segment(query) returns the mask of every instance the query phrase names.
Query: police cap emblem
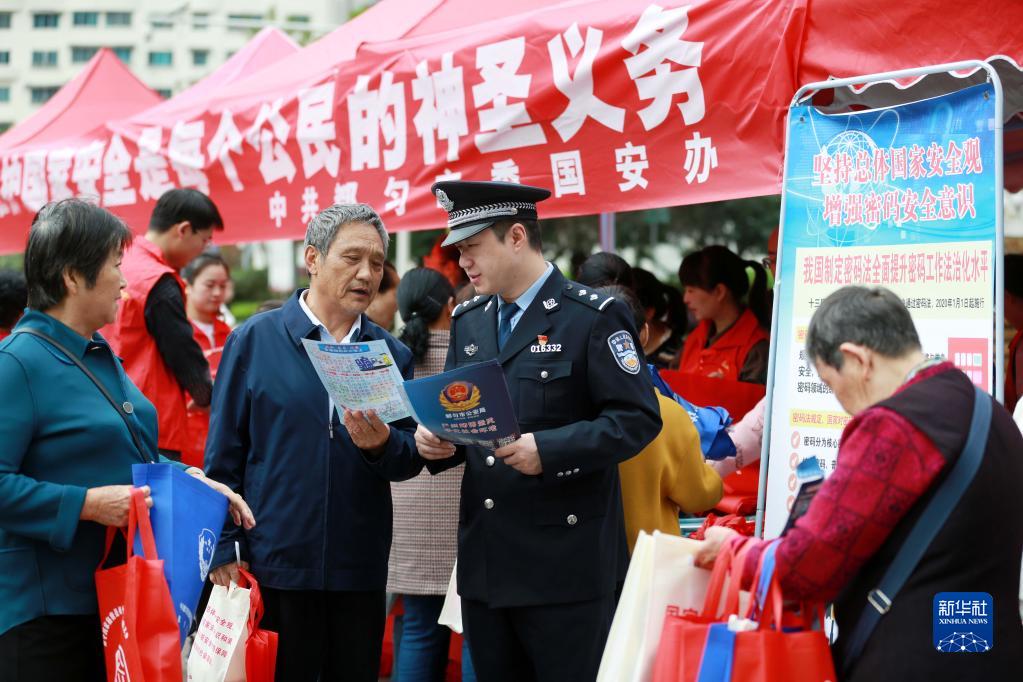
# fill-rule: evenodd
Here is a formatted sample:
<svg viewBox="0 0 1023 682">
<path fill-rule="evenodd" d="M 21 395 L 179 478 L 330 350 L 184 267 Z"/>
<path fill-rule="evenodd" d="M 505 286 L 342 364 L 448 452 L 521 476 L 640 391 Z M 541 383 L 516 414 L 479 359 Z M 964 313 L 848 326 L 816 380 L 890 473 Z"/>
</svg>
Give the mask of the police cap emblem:
<svg viewBox="0 0 1023 682">
<path fill-rule="evenodd" d="M 437 189 L 435 193 L 438 202 L 444 210 L 450 212 L 454 208 L 454 204 L 443 189 Z"/>
</svg>

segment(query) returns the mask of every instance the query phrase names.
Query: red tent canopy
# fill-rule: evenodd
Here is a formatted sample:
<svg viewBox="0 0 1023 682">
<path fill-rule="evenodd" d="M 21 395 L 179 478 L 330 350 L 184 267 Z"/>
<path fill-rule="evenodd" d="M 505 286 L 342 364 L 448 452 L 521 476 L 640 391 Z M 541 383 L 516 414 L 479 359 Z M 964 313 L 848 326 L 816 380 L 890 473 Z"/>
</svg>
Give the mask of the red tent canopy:
<svg viewBox="0 0 1023 682">
<path fill-rule="evenodd" d="M 0 150 L 21 146 L 43 146 L 55 140 L 79 138 L 107 121 L 129 115 L 160 103 L 161 99 L 157 93 L 141 82 L 113 52 L 105 48 L 99 50 L 75 78 L 66 84 L 32 115 L 0 135 Z"/>
<path fill-rule="evenodd" d="M 693 203 L 778 192 L 780 185 L 784 115 L 797 86 L 811 80 L 1005 54 L 1012 68 L 1023 61 L 1023 46 L 1010 29 L 1023 23 L 1023 3 L 1003 8 L 997 21 L 976 21 L 969 9 L 948 0 L 929 0 L 898 8 L 876 0 L 752 0 L 739 4 L 723 0 L 669 1 L 571 0 L 547 6 L 536 0 L 516 4 L 513 17 L 500 4 L 465 0 L 385 0 L 316 43 L 243 80 L 219 89 L 215 98 L 188 108 L 108 124 L 82 167 L 85 188 L 96 187 L 103 203 L 140 229 L 160 193 L 171 186 L 207 186 L 228 222 L 223 242 L 298 237 L 315 211 L 333 202 L 359 200 L 375 205 L 391 230 L 439 227 L 445 218 L 428 189 L 437 178 L 517 179 L 554 190 L 543 211 L 549 217 Z M 29 201 L 45 198 L 47 185 L 37 164 L 35 183 L 4 181 L 27 173 L 27 159 L 0 153 L 0 251 L 21 249 L 26 222 L 1 217 L 26 202 L 25 186 L 35 189 Z M 1023 109 L 1008 98 L 1006 114 Z M 865 89 L 880 97 L 883 85 Z"/>
</svg>

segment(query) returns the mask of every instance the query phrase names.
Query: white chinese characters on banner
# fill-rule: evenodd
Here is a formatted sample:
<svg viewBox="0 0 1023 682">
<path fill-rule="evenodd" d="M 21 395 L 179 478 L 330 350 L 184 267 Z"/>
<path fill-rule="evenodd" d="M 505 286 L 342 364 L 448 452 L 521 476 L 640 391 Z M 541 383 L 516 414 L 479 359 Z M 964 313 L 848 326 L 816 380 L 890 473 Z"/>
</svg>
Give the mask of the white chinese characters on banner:
<svg viewBox="0 0 1023 682">
<path fill-rule="evenodd" d="M 686 155 L 683 168 L 687 171 L 685 181 L 691 185 L 694 181 L 699 184 L 706 182 L 712 169 L 718 166 L 717 148 L 713 146 L 711 137 L 702 138 L 698 132 L 694 132 L 692 137 L 685 142 Z"/>
<path fill-rule="evenodd" d="M 134 168 L 140 177 L 139 194 L 142 199 L 155 201 L 167 191 L 173 188 L 173 184 L 170 180 L 167 160 L 160 152 L 162 140 L 162 129 L 158 126 L 144 128 L 141 132 L 137 141 L 138 147 L 138 153 L 134 162 Z"/>
<path fill-rule="evenodd" d="M 479 132 L 475 137 L 476 145 L 481 152 L 486 153 L 541 144 L 547 141 L 541 125 L 532 122 L 524 102 L 508 103 L 509 97 L 524 99 L 528 97 L 532 75 L 518 73 L 525 53 L 525 37 L 520 37 L 478 47 L 476 53 L 476 65 L 483 80 L 472 87 L 474 104 L 477 108 L 480 122 Z M 482 108 L 488 104 L 493 104 L 488 108 Z"/>
<path fill-rule="evenodd" d="M 561 197 L 568 194 L 574 194 L 585 195 L 585 186 L 580 152 L 577 150 L 550 155 L 552 172 L 556 197 Z"/>
<path fill-rule="evenodd" d="M 611 105 L 594 95 L 593 65 L 601 46 L 603 34 L 600 30 L 591 27 L 587 29 L 585 43 L 575 22 L 566 32 L 551 39 L 547 44 L 551 62 L 553 80 L 557 89 L 568 98 L 569 103 L 565 110 L 551 123 L 564 141 L 568 141 L 580 130 L 587 118 L 593 118 L 605 126 L 621 133 L 624 127 L 625 109 Z M 567 44 L 569 56 L 574 59 L 579 57 L 574 74 L 569 74 L 569 60 L 563 45 Z"/>
<path fill-rule="evenodd" d="M 304 178 L 309 179 L 322 170 L 326 170 L 331 177 L 337 177 L 340 159 L 340 150 L 336 145 L 329 143 L 336 139 L 336 131 L 333 118 L 335 83 L 332 78 L 329 82 L 310 88 L 299 91 L 299 102 L 296 135 L 303 164 Z"/>
<path fill-rule="evenodd" d="M 21 194 L 22 174 L 22 162 L 20 158 L 16 156 L 4 157 L 0 174 L 0 198 L 7 200 L 13 199 Z"/>
<path fill-rule="evenodd" d="M 405 83 L 395 83 L 392 72 L 384 71 L 380 78 L 379 89 L 369 90 L 369 76 L 359 76 L 353 91 L 348 97 L 349 130 L 351 149 L 351 171 L 380 168 L 382 136 L 384 145 L 390 145 L 383 150 L 383 162 L 385 171 L 399 168 L 405 163 L 407 142 L 406 129 Z"/>
<path fill-rule="evenodd" d="M 283 99 L 279 98 L 270 103 L 263 103 L 253 124 L 245 134 L 246 141 L 254 148 L 260 150 L 261 154 L 259 169 L 265 183 L 269 184 L 281 179 L 286 179 L 290 185 L 296 173 L 296 166 L 285 148 L 291 127 L 280 111 L 283 105 Z"/>
<path fill-rule="evenodd" d="M 231 154 L 241 155 L 243 138 L 234 121 L 233 115 L 230 110 L 225 109 L 222 113 L 218 126 L 207 147 L 207 151 L 211 161 L 215 159 L 220 162 L 226 177 L 234 192 L 243 191 L 244 187 Z"/>
<path fill-rule="evenodd" d="M 404 215 L 410 188 L 410 184 L 408 180 L 398 180 L 393 177 L 389 177 L 384 193 L 388 199 L 383 210 L 388 211 L 392 211 L 399 216 Z"/>
<path fill-rule="evenodd" d="M 74 156 L 74 162 L 71 179 L 76 186 L 78 196 L 90 197 L 98 200 L 100 196 L 98 184 L 102 176 L 102 161 L 104 153 L 104 144 L 99 141 L 93 141 L 88 145 L 75 151 Z"/>
<path fill-rule="evenodd" d="M 47 160 L 47 180 L 49 187 L 49 196 L 51 201 L 58 201 L 73 197 L 74 193 L 69 185 L 72 164 L 74 156 L 74 150 L 70 148 L 50 150 Z"/>
<path fill-rule="evenodd" d="M 515 183 L 519 183 L 520 173 L 519 168 L 513 159 L 505 159 L 507 160 L 497 161 L 492 164 L 491 171 L 491 180 L 496 181 Z"/>
<path fill-rule="evenodd" d="M 688 26 L 688 6 L 672 9 L 664 9 L 657 5 L 650 5 L 643 13 L 634 28 L 622 42 L 622 46 L 634 56 L 625 59 L 626 68 L 636 86 L 640 99 L 653 101 L 638 113 L 647 131 L 661 125 L 667 118 L 673 97 L 678 94 L 685 94 L 687 99 L 677 105 L 687 126 L 701 121 L 706 113 L 702 84 L 697 69 L 701 64 L 703 43 L 681 40 Z M 685 68 L 672 70 L 672 63 Z"/>
<path fill-rule="evenodd" d="M 281 227 L 283 220 L 287 218 L 287 197 L 281 194 L 280 190 L 276 190 L 273 196 L 270 197 L 268 204 L 270 221 L 273 221 L 278 229 Z"/>
<path fill-rule="evenodd" d="M 103 184 L 102 205 L 107 206 L 118 206 L 134 204 L 136 200 L 136 191 L 131 185 L 130 171 L 132 159 L 120 135 L 114 134 L 110 141 L 103 158 Z"/>
<path fill-rule="evenodd" d="M 205 125 L 203 121 L 199 120 L 186 123 L 182 121 L 177 122 L 172 129 L 167 149 L 167 153 L 172 166 L 178 177 L 178 186 L 195 188 L 204 193 L 209 193 L 209 179 L 203 170 L 205 161 L 202 149 L 202 141 L 205 131 Z"/>
<path fill-rule="evenodd" d="M 615 150 L 616 166 L 616 171 L 622 175 L 623 182 L 618 184 L 621 192 L 629 191 L 638 186 L 644 189 L 648 186 L 648 182 L 642 173 L 649 167 L 645 145 L 634 146 L 631 141 L 627 141 L 624 147 Z"/>
<path fill-rule="evenodd" d="M 21 200 L 24 206 L 33 211 L 37 211 L 47 203 L 48 197 L 45 167 L 46 151 L 32 151 L 25 154 L 24 161 L 21 194 Z"/>
<path fill-rule="evenodd" d="M 316 215 L 319 211 L 318 193 L 314 187 L 310 186 L 306 186 L 302 195 L 301 218 L 303 224 L 308 224 Z"/>
<path fill-rule="evenodd" d="M 335 204 L 353 204 L 358 203 L 357 194 L 358 186 L 358 182 L 354 181 L 350 181 L 342 183 L 335 183 L 333 202 Z"/>
<path fill-rule="evenodd" d="M 447 142 L 446 161 L 456 161 L 459 157 L 459 138 L 468 134 L 468 124 L 465 99 L 463 71 L 461 66 L 453 67 L 453 54 L 448 52 L 441 57 L 441 69 L 431 74 L 426 59 L 416 66 L 416 77 L 412 82 L 412 95 L 414 100 L 421 101 L 422 105 L 413 119 L 417 132 L 422 141 L 425 164 L 436 163 L 436 144 L 438 140 Z"/>
</svg>

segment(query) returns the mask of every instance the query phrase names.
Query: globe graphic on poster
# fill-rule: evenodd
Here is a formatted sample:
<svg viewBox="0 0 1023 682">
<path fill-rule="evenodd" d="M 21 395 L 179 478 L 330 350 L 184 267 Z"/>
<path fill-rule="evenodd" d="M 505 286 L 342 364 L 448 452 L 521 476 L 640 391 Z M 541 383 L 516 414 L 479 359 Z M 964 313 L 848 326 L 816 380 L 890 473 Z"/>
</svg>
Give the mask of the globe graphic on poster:
<svg viewBox="0 0 1023 682">
<path fill-rule="evenodd" d="M 865 152 L 872 163 L 874 154 L 878 147 L 874 140 L 865 132 L 858 130 L 845 130 L 835 136 L 820 148 L 821 155 L 827 155 L 834 159 L 841 155 L 846 155 L 854 162 L 846 181 L 820 185 L 824 196 L 831 194 L 868 194 L 872 191 L 882 195 L 886 186 L 882 183 L 856 181 L 855 164 L 858 154 Z M 877 228 L 877 225 L 869 226 L 863 224 L 837 225 L 825 224 L 822 220 L 819 230 L 822 235 L 835 246 L 849 246 L 866 242 Z"/>
</svg>

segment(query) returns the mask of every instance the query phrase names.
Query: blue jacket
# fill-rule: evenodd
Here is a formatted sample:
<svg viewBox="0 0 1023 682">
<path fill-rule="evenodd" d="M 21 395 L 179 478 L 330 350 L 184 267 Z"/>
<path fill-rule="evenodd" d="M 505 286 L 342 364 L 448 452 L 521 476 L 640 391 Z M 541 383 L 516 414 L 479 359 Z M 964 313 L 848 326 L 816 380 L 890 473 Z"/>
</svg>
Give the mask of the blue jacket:
<svg viewBox="0 0 1023 682">
<path fill-rule="evenodd" d="M 94 575 L 104 549 L 105 529 L 96 523 L 78 520 L 88 487 L 131 484 L 131 465 L 144 461 L 120 416 L 83 372 L 46 341 L 27 334 L 15 334 L 0 342 L 0 396 L 4 397 L 0 417 L 0 633 L 43 615 L 86 615 L 98 612 Z M 122 366 L 98 333 L 90 342 L 47 314 L 29 309 L 15 329 L 34 328 L 44 332 L 80 357 L 119 402 L 131 401 L 137 431 L 149 453 L 156 453 L 157 429 L 156 410 L 124 373 Z"/>
<path fill-rule="evenodd" d="M 228 338 L 215 382 L 205 458 L 208 475 L 225 483 L 244 496 L 256 517 L 257 526 L 247 532 L 227 523 L 212 564 L 216 566 L 234 561 L 234 541 L 240 541 L 244 560 L 249 560 L 254 574 L 264 586 L 281 589 L 332 590 L 384 590 L 386 582 L 392 517 L 389 481 L 407 480 L 420 472 L 424 463 L 414 446 L 415 423 L 410 417 L 392 424 L 390 438 L 381 457 L 372 462 L 354 445 L 334 410 L 328 423 L 329 398 L 302 345 L 303 338 L 318 338 L 317 329 L 299 306 L 298 291 L 280 309 L 256 315 Z M 405 379 L 412 379 L 413 359 L 410 350 L 363 315 L 358 341 L 385 339 Z"/>
</svg>

